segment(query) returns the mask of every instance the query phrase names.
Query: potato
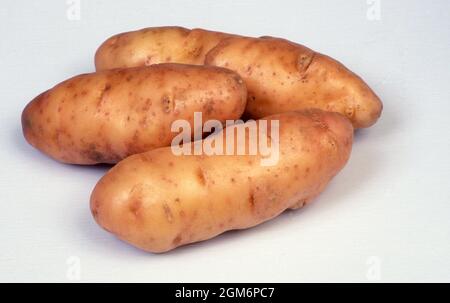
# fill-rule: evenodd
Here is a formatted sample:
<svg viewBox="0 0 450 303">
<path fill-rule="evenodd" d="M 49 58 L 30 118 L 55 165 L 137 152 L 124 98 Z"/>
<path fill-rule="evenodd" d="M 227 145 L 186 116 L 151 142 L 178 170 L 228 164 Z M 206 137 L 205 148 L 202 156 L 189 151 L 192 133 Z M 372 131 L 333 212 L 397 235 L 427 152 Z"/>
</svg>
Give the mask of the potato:
<svg viewBox="0 0 450 303">
<path fill-rule="evenodd" d="M 191 30 L 179 27 L 158 27 L 120 34 L 107 39 L 96 52 L 95 61 L 97 70 L 146 65 L 154 63 L 170 62 L 215 65 L 229 68 L 239 73 L 247 84 L 249 93 L 245 116 L 256 119 L 269 115 L 288 111 L 314 108 L 341 113 L 349 118 L 355 128 L 364 128 L 373 125 L 381 115 L 382 104 L 379 98 L 362 79 L 337 61 L 301 45 L 282 39 L 270 37 L 252 38 L 197 29 Z"/>
<path fill-rule="evenodd" d="M 170 131 L 172 122 L 178 119 L 185 119 L 193 126 L 194 112 L 201 112 L 204 119 L 216 119 L 223 122 L 228 119 L 238 119 L 244 111 L 246 102 L 246 88 L 240 77 L 235 73 L 223 68 L 176 64 L 162 64 L 149 67 L 120 69 L 80 75 L 63 82 L 38 96 L 27 105 L 22 114 L 22 124 L 24 136 L 30 144 L 51 157 L 62 162 L 77 164 L 115 163 L 130 155 L 169 145 L 176 134 Z"/>
<path fill-rule="evenodd" d="M 97 71 L 121 67 L 131 67 L 170 62 L 189 64 L 197 64 L 202 65 L 204 61 L 206 53 L 220 42 L 224 38 L 233 36 L 234 35 L 200 29 L 194 29 L 190 30 L 182 27 L 155 27 L 124 33 L 122 33 L 109 38 L 100 46 L 95 55 L 95 63 Z"/>
<path fill-rule="evenodd" d="M 94 189 L 90 200 L 92 214 L 98 224 L 121 239 L 149 252 L 165 252 L 181 245 L 209 239 L 228 230 L 249 228 L 272 218 L 289 208 L 298 208 L 310 202 L 342 168 L 349 158 L 352 142 L 353 129 L 348 119 L 339 114 L 317 110 L 308 110 L 300 112 L 290 112 L 271 116 L 257 122 L 261 128 L 261 121 L 267 121 L 270 126 L 273 121 L 279 122 L 279 160 L 271 166 L 261 166 L 262 153 L 241 155 L 175 155 L 170 146 L 131 156 L 120 162 L 107 173 L 98 183 Z M 222 136 L 228 136 L 236 130 L 245 128 L 250 122 L 228 127 L 225 133 L 207 137 L 202 143 L 205 144 Z M 266 133 L 272 137 L 272 128 Z M 192 149 L 192 143 L 188 146 Z"/>
<path fill-rule="evenodd" d="M 314 108 L 341 113 L 349 118 L 355 128 L 367 128 L 376 122 L 382 112 L 382 104 L 379 98 L 362 79 L 335 60 L 298 44 L 283 39 L 268 37 L 259 38 L 233 37 L 224 40 L 208 53 L 204 64 L 226 67 L 239 73 L 246 83 L 248 90 L 248 101 L 246 109 L 246 113 L 249 117 L 258 118 L 276 113 L 309 108 Z"/>
</svg>

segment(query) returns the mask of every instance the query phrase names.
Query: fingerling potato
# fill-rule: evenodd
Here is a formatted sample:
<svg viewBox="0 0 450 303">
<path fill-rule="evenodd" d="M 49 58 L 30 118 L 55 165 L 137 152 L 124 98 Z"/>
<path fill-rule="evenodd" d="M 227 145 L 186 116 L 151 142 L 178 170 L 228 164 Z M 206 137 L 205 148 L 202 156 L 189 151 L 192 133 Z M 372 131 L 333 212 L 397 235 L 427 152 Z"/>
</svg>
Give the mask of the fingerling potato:
<svg viewBox="0 0 450 303">
<path fill-rule="evenodd" d="M 382 103 L 378 97 L 362 79 L 337 61 L 301 45 L 282 39 L 270 37 L 257 38 L 241 37 L 234 37 L 223 40 L 206 55 L 205 64 L 226 67 L 239 73 L 246 83 L 248 90 L 248 101 L 245 113 L 252 118 L 259 118 L 276 113 L 309 108 L 316 108 L 343 114 L 350 120 L 355 128 L 364 128 L 373 125 L 381 115 Z"/>
<path fill-rule="evenodd" d="M 162 64 L 149 67 L 141 67 L 126 69 L 118 69 L 76 76 L 57 85 L 53 88 L 39 95 L 26 106 L 22 114 L 22 123 L 23 133 L 27 141 L 36 148 L 60 162 L 78 164 L 115 163 L 130 155 L 169 145 L 176 134 L 171 131 L 172 122 L 179 119 L 188 120 L 194 131 L 193 122 L 194 112 L 201 112 L 205 120 L 214 119 L 224 122 L 228 119 L 238 119 L 244 111 L 246 102 L 246 88 L 240 77 L 235 73 L 223 68 L 176 64 Z"/>
<path fill-rule="evenodd" d="M 261 165 L 262 153 L 240 155 L 236 153 L 229 155 L 175 155 L 170 146 L 131 156 L 120 162 L 107 173 L 96 185 L 90 199 L 92 215 L 99 225 L 126 242 L 150 252 L 165 252 L 179 246 L 212 238 L 228 230 L 249 228 L 275 217 L 288 208 L 300 208 L 320 193 L 331 179 L 343 168 L 349 157 L 352 143 L 353 129 L 348 119 L 339 114 L 317 110 L 310 110 L 301 112 L 292 112 L 270 116 L 258 121 L 257 127 L 261 128 L 263 120 L 273 128 L 273 121 L 278 121 L 279 160 L 269 167 Z M 227 127 L 225 137 L 248 126 L 248 123 Z M 202 142 L 206 145 L 225 134 L 221 133 L 208 137 Z M 273 135 L 271 129 L 263 140 Z M 247 140 L 253 138 L 247 133 Z"/>
<path fill-rule="evenodd" d="M 204 61 L 206 53 L 215 46 L 223 39 L 234 35 L 224 33 L 199 29 L 188 29 L 181 27 L 169 26 L 167 27 L 159 27 L 147 28 L 135 31 L 118 34 L 107 39 L 98 49 L 95 55 L 95 66 L 98 71 L 107 69 L 139 66 L 170 62 L 189 64 L 197 64 L 202 65 Z"/>
<path fill-rule="evenodd" d="M 97 70 L 102 70 L 120 67 L 150 65 L 154 63 L 171 62 L 212 65 L 226 67 L 239 73 L 247 84 L 249 90 L 246 116 L 256 119 L 269 115 L 288 111 L 314 108 L 341 113 L 349 118 L 355 128 L 365 128 L 374 124 L 382 113 L 382 101 L 362 79 L 339 62 L 325 55 L 316 52 L 306 47 L 284 39 L 270 37 L 252 38 L 198 29 L 191 30 L 179 27 L 155 27 L 120 34 L 107 39 L 96 52 L 95 61 Z"/>
</svg>

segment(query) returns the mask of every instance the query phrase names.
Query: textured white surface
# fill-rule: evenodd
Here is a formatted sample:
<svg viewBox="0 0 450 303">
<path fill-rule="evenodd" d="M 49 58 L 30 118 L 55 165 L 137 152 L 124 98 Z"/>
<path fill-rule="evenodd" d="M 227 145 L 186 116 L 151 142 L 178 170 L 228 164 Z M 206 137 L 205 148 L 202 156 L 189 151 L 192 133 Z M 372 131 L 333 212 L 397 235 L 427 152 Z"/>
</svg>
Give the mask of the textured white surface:
<svg viewBox="0 0 450 303">
<path fill-rule="evenodd" d="M 0 94 L 0 158 L 2 162 L 0 173 L 0 281 L 76 281 L 76 262 L 80 264 L 79 281 L 123 281 L 172 282 L 269 281 L 450 281 L 450 143 L 449 135 L 450 89 L 450 32 L 450 1 L 380 1 L 380 20 L 376 20 L 376 1 L 357 0 L 323 1 L 264 1 L 252 0 L 232 1 L 81 1 L 81 20 L 68 21 L 66 1 L 44 1 L 2 0 L 0 11 Z M 384 114 L 376 126 L 358 132 L 350 162 L 315 203 L 299 211 L 290 211 L 267 223 L 246 231 L 230 232 L 213 240 L 185 247 L 163 255 L 146 254 L 116 239 L 98 227 L 92 219 L 88 205 L 90 191 L 105 171 L 106 167 L 84 167 L 64 165 L 51 160 L 28 145 L 21 135 L 20 114 L 27 102 L 42 91 L 71 76 L 93 70 L 93 55 L 99 43 L 114 33 L 150 26 L 175 25 L 206 28 L 255 36 L 266 35 L 286 37 L 334 57 L 362 76 L 384 100 Z"/>
</svg>

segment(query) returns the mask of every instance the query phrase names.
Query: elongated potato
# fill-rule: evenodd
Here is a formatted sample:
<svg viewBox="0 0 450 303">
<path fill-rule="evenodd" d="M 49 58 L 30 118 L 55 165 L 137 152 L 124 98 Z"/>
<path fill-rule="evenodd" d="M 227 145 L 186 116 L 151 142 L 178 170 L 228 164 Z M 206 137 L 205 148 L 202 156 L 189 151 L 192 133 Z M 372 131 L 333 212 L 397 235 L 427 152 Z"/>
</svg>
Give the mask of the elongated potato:
<svg viewBox="0 0 450 303">
<path fill-rule="evenodd" d="M 381 115 L 382 104 L 379 98 L 362 79 L 336 60 L 316 52 L 304 46 L 282 39 L 270 37 L 252 38 L 197 29 L 191 30 L 179 27 L 156 27 L 121 34 L 111 37 L 102 44 L 96 53 L 95 60 L 97 70 L 134 66 L 149 65 L 154 63 L 171 62 L 214 65 L 229 68 L 239 73 L 247 84 L 249 93 L 246 111 L 247 116 L 256 119 L 269 115 L 287 111 L 314 108 L 341 113 L 349 118 L 355 128 L 364 128 L 373 125 Z"/>
<path fill-rule="evenodd" d="M 353 128 L 347 119 L 340 114 L 315 110 L 292 112 L 271 116 L 257 122 L 260 128 L 263 120 L 270 126 L 273 121 L 279 121 L 279 160 L 271 166 L 261 166 L 263 153 L 240 155 L 174 155 L 170 147 L 162 148 L 132 156 L 120 162 L 107 173 L 97 184 L 91 196 L 91 211 L 98 224 L 121 239 L 150 252 L 165 252 L 178 246 L 211 238 L 228 230 L 248 228 L 275 217 L 286 209 L 301 207 L 322 191 L 331 178 L 339 172 L 349 158 L 352 142 Z M 245 128 L 248 123 L 227 128 L 226 136 L 232 133 L 227 131 Z M 208 137 L 203 142 L 209 143 L 224 133 Z M 268 135 L 273 137 L 272 132 L 268 131 Z"/>
<path fill-rule="evenodd" d="M 35 98 L 27 105 L 22 114 L 22 124 L 24 136 L 31 145 L 57 160 L 67 163 L 81 164 L 114 163 L 130 155 L 169 145 L 176 134 L 170 131 L 172 122 L 178 119 L 188 120 L 193 130 L 194 112 L 202 112 L 204 119 L 216 119 L 224 122 L 228 119 L 238 119 L 244 111 L 246 102 L 246 89 L 241 78 L 235 73 L 224 68 L 174 64 L 162 64 L 149 67 L 113 70 L 80 75 L 63 82 Z"/>
<path fill-rule="evenodd" d="M 131 67 L 171 62 L 202 65 L 204 61 L 206 53 L 215 46 L 223 39 L 234 35 L 200 29 L 190 29 L 175 27 L 161 27 L 147 28 L 140 30 L 118 34 L 107 39 L 98 49 L 95 56 L 95 63 L 97 71 L 115 68 Z"/>
<path fill-rule="evenodd" d="M 377 96 L 363 80 L 337 61 L 303 46 L 283 39 L 268 37 L 259 38 L 233 37 L 224 40 L 207 54 L 205 62 L 208 65 L 222 66 L 238 72 L 244 80 L 248 89 L 248 101 L 246 109 L 247 115 L 253 118 L 259 118 L 275 113 L 308 108 L 314 108 L 341 113 L 349 118 L 355 128 L 369 127 L 376 122 L 382 112 L 382 103 Z"/>
</svg>

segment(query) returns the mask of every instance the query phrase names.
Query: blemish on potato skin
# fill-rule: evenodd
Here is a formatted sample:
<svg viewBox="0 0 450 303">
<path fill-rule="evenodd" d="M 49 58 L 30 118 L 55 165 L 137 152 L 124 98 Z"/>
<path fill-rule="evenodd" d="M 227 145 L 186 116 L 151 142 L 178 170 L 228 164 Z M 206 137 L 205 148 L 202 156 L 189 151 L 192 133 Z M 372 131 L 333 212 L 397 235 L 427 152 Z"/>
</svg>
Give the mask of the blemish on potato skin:
<svg viewBox="0 0 450 303">
<path fill-rule="evenodd" d="M 94 200 L 91 205 L 91 211 L 95 219 L 96 217 L 97 219 L 99 212 L 100 204 L 99 200 Z"/>
<path fill-rule="evenodd" d="M 129 209 L 132 214 L 137 217 L 139 214 L 140 209 L 142 208 L 142 201 L 139 199 L 134 199 L 129 205 Z"/>
<path fill-rule="evenodd" d="M 249 196 L 248 201 L 251 209 L 254 209 L 256 203 L 254 202 L 256 202 L 255 199 L 255 195 L 253 190 L 251 190 Z"/>
<path fill-rule="evenodd" d="M 152 56 L 146 56 L 144 63 L 145 66 L 148 66 L 152 64 Z"/>
<path fill-rule="evenodd" d="M 168 205 L 167 203 L 164 203 L 162 204 L 165 216 L 168 222 L 171 223 L 173 220 L 173 215 L 171 209 Z"/>
<path fill-rule="evenodd" d="M 203 105 L 203 109 L 204 111 L 207 115 L 211 115 L 214 111 L 214 103 L 216 102 L 212 101 L 210 101 L 208 102 Z"/>
<path fill-rule="evenodd" d="M 198 180 L 201 185 L 205 186 L 206 184 L 206 177 L 204 172 L 202 168 L 198 168 L 197 170 L 197 174 L 196 175 Z"/>
<path fill-rule="evenodd" d="M 171 110 L 171 101 L 169 97 L 165 95 L 166 96 L 163 96 L 161 100 L 162 108 L 164 113 L 169 113 Z"/>
<path fill-rule="evenodd" d="M 101 152 L 97 151 L 97 148 L 95 144 L 89 144 L 89 146 L 84 150 L 80 153 L 84 156 L 83 157 L 90 159 L 90 160 L 98 163 L 102 163 L 104 160 L 105 162 L 103 154 Z"/>
<path fill-rule="evenodd" d="M 142 111 L 146 112 L 149 111 L 150 108 L 152 104 L 152 102 L 150 98 L 146 98 L 144 106 L 142 107 Z"/>
<path fill-rule="evenodd" d="M 179 234 L 175 237 L 173 241 L 173 245 L 177 245 L 180 244 L 181 240 L 182 240 L 182 236 L 181 233 Z"/>
</svg>

